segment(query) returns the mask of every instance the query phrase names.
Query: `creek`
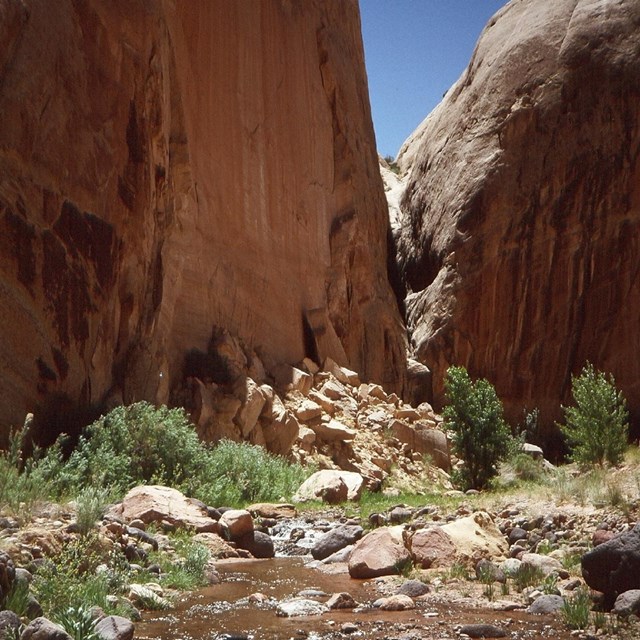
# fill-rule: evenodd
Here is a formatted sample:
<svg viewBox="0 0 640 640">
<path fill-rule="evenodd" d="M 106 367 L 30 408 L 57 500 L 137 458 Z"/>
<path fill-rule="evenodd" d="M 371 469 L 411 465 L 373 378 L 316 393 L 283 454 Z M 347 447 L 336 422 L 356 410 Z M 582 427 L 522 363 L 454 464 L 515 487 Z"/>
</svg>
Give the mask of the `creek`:
<svg viewBox="0 0 640 640">
<path fill-rule="evenodd" d="M 350 637 L 358 638 L 415 640 L 425 638 L 443 639 L 455 638 L 460 624 L 485 623 L 498 625 L 506 631 L 506 637 L 525 640 L 550 637 L 566 640 L 573 636 L 555 616 L 531 616 L 522 611 L 497 611 L 487 607 L 475 608 L 456 603 L 454 598 L 435 598 L 418 603 L 415 611 L 387 612 L 372 608 L 371 603 L 381 595 L 375 581 L 352 580 L 342 566 L 340 572 L 337 565 L 326 572 L 305 566 L 305 559 L 300 557 L 277 557 L 269 560 L 223 560 L 216 565 L 221 578 L 221 583 L 182 596 L 170 612 L 147 612 L 136 626 L 136 638 L 140 640 L 267 640 L 306 639 L 313 640 Z M 361 605 L 356 609 L 330 611 L 321 615 L 287 618 L 277 616 L 276 607 L 279 602 L 293 598 L 306 591 L 305 597 L 310 598 L 318 592 L 329 594 L 346 591 Z M 258 592 L 267 598 L 254 597 Z"/>
</svg>

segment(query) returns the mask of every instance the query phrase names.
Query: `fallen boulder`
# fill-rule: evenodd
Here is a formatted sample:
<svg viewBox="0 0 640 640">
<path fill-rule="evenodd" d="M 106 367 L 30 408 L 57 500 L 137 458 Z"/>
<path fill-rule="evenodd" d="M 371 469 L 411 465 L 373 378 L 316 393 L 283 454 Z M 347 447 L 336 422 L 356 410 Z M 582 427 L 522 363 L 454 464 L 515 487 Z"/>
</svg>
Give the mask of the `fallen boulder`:
<svg viewBox="0 0 640 640">
<path fill-rule="evenodd" d="M 402 527 L 382 527 L 371 532 L 357 542 L 349 558 L 348 565 L 349 573 L 352 578 L 371 578 L 386 575 L 399 574 L 404 566 L 411 561 L 411 557 L 404 545 L 402 539 Z"/>
<path fill-rule="evenodd" d="M 363 529 L 358 525 L 341 525 L 328 531 L 320 537 L 317 540 L 311 549 L 311 554 L 315 560 L 322 560 L 342 549 L 353 544 L 363 536 Z"/>
<path fill-rule="evenodd" d="M 347 500 L 359 500 L 364 484 L 364 478 L 359 473 L 339 470 L 331 470 L 325 469 L 314 473 L 301 485 L 293 498 L 294 502 L 300 502 L 320 499 L 326 502 L 335 503 Z M 343 491 L 340 487 L 340 483 L 345 484 L 346 492 L 342 498 Z"/>
<path fill-rule="evenodd" d="M 121 503 L 110 510 L 111 514 L 121 518 L 128 523 L 137 518 L 146 524 L 164 522 L 176 527 L 193 529 L 197 532 L 209 532 L 218 533 L 220 529 L 218 522 L 208 516 L 206 508 L 198 501 L 188 498 L 178 490 L 168 487 L 155 485 L 151 486 L 142 485 L 131 489 L 126 495 Z"/>
<path fill-rule="evenodd" d="M 619 595 L 627 591 L 640 588 L 640 524 L 636 524 L 631 530 L 597 546 L 582 557 L 581 563 L 583 576 L 588 586 L 597 591 L 602 592 L 605 596 L 605 606 L 611 607 Z"/>
</svg>

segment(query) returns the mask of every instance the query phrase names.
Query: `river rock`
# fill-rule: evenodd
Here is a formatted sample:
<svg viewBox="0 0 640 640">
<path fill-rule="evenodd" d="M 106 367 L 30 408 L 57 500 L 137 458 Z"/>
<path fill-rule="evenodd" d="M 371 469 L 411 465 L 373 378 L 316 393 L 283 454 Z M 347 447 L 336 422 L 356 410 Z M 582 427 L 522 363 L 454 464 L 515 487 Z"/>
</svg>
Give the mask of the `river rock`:
<svg viewBox="0 0 640 640">
<path fill-rule="evenodd" d="M 544 615 L 554 613 L 562 609 L 564 605 L 564 598 L 558 595 L 550 594 L 544 594 L 534 600 L 534 602 L 528 607 L 527 612 L 533 614 L 540 614 Z"/>
<path fill-rule="evenodd" d="M 430 586 L 419 580 L 407 580 L 398 588 L 396 593 L 399 594 L 406 595 L 412 598 L 418 598 L 430 592 Z"/>
<path fill-rule="evenodd" d="M 363 536 L 363 529 L 358 525 L 340 525 L 331 529 L 318 538 L 311 549 L 311 555 L 317 560 L 321 560 L 326 558 L 344 548 L 353 544 Z"/>
<path fill-rule="evenodd" d="M 206 508 L 199 502 L 186 497 L 179 491 L 173 488 L 154 485 L 156 486 L 139 486 L 132 489 L 128 492 L 121 503 L 112 508 L 109 512 L 129 522 L 138 518 L 147 524 L 165 522 L 180 528 L 190 528 L 198 532 L 219 532 L 220 528 L 217 522 L 208 516 Z"/>
<path fill-rule="evenodd" d="M 442 531 L 446 533 L 451 539 L 456 548 L 457 556 L 469 559 L 476 557 L 486 557 L 498 560 L 505 558 L 508 553 L 508 543 L 506 538 L 498 528 L 490 515 L 485 512 L 477 512 L 470 516 L 464 517 L 442 526 Z"/>
<path fill-rule="evenodd" d="M 621 593 L 616 599 L 613 608 L 613 612 L 621 616 L 626 617 L 632 614 L 638 614 L 640 611 L 640 589 L 634 589 Z"/>
<path fill-rule="evenodd" d="M 194 541 L 206 546 L 213 558 L 237 558 L 239 554 L 235 548 L 217 534 L 211 533 L 198 533 L 193 538 Z"/>
<path fill-rule="evenodd" d="M 461 626 L 459 630 L 460 635 L 469 637 L 470 638 L 499 638 L 506 637 L 507 633 L 502 629 L 494 625 L 483 623 L 478 623 L 476 624 L 466 624 Z"/>
<path fill-rule="evenodd" d="M 355 545 L 349 545 L 339 550 L 327 557 L 322 560 L 322 564 L 326 564 L 347 563 Z"/>
<path fill-rule="evenodd" d="M 220 526 L 221 533 L 228 539 L 234 541 L 249 533 L 253 532 L 254 528 L 253 518 L 248 510 L 242 509 L 229 509 L 222 514 L 218 522 Z"/>
<path fill-rule="evenodd" d="M 430 527 L 416 531 L 413 535 L 408 538 L 408 547 L 414 562 L 423 569 L 449 566 L 455 561 L 456 555 L 456 547 L 451 537 L 440 527 Z"/>
<path fill-rule="evenodd" d="M 370 578 L 385 575 L 398 574 L 403 566 L 411 561 L 411 557 L 404 545 L 402 539 L 402 527 L 382 527 L 369 533 L 357 542 L 349 558 L 348 567 L 351 578 Z"/>
<path fill-rule="evenodd" d="M 0 551 L 0 603 L 3 599 L 10 591 L 15 579 L 15 566 L 10 556 L 6 553 Z"/>
<path fill-rule="evenodd" d="M 345 592 L 335 593 L 327 600 L 326 605 L 330 610 L 341 609 L 352 609 L 357 607 L 359 605 L 357 603 L 349 593 Z"/>
<path fill-rule="evenodd" d="M 610 607 L 620 594 L 633 589 L 640 589 L 640 524 L 636 524 L 632 529 L 596 547 L 582 556 L 582 574 L 586 583 L 594 590 L 604 592 L 607 603 Z"/>
<path fill-rule="evenodd" d="M 283 617 L 302 617 L 320 615 L 328 611 L 328 607 L 324 604 L 310 599 L 299 598 L 277 604 L 276 615 Z"/>
<path fill-rule="evenodd" d="M 373 602 L 373 607 L 376 608 L 387 611 L 401 611 L 415 609 L 415 604 L 412 598 L 404 594 L 396 594 L 391 596 L 380 598 Z"/>
<path fill-rule="evenodd" d="M 552 556 L 532 553 L 524 553 L 520 558 L 523 567 L 531 567 L 540 571 L 545 577 L 552 574 L 563 575 L 567 573 L 561 562 Z"/>
<path fill-rule="evenodd" d="M 257 517 L 277 520 L 287 518 L 294 518 L 297 514 L 297 510 L 293 504 L 283 503 L 256 503 L 246 507 L 246 510 L 250 512 L 252 516 Z"/>
<path fill-rule="evenodd" d="M 111 615 L 102 619 L 95 625 L 94 629 L 101 640 L 132 640 L 134 633 L 134 624 L 126 618 L 115 615 Z"/>
<path fill-rule="evenodd" d="M 22 623 L 18 615 L 12 611 L 6 610 L 0 612 L 0 638 L 16 637 L 17 632 Z"/>
<path fill-rule="evenodd" d="M 320 470 L 311 475 L 298 489 L 293 499 L 297 502 L 320 499 L 333 503 L 347 500 L 359 500 L 364 484 L 364 478 L 358 473 L 339 470 Z M 328 496 L 327 501 L 322 496 Z"/>
<path fill-rule="evenodd" d="M 272 558 L 275 554 L 274 544 L 272 538 L 266 533 L 259 531 L 251 531 L 235 539 L 236 545 L 240 548 L 250 552 L 253 557 L 258 558 Z"/>
<path fill-rule="evenodd" d="M 44 617 L 37 617 L 26 626 L 20 637 L 20 640 L 72 640 L 71 636 L 59 625 L 51 621 Z"/>
</svg>

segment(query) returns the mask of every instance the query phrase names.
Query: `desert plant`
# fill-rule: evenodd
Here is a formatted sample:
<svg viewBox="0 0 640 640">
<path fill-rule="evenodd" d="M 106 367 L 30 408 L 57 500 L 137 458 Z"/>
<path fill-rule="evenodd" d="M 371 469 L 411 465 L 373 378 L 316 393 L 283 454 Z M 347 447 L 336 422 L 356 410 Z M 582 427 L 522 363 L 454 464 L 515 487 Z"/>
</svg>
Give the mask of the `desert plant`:
<svg viewBox="0 0 640 640">
<path fill-rule="evenodd" d="M 55 619 L 56 622 L 61 625 L 74 640 L 96 640 L 101 637 L 95 629 L 95 621 L 90 607 L 85 604 L 82 604 L 76 607 L 70 607 L 65 610 L 58 613 Z"/>
<path fill-rule="evenodd" d="M 464 367 L 449 367 L 444 384 L 449 403 L 444 410 L 445 423 L 452 435 L 453 452 L 464 462 L 464 467 L 457 471 L 456 481 L 464 488 L 483 489 L 497 473 L 498 463 L 508 454 L 512 438 L 508 427 L 503 418 L 503 408 L 493 386 L 486 379 L 480 379 L 473 383 Z"/>
<path fill-rule="evenodd" d="M 86 535 L 93 529 L 96 523 L 103 515 L 108 502 L 109 492 L 108 490 L 101 488 L 89 486 L 82 489 L 76 499 L 76 510 L 77 508 L 76 521 L 81 535 Z"/>
<path fill-rule="evenodd" d="M 43 466 L 49 468 L 51 479 L 55 484 L 58 493 L 62 495 L 74 494 L 89 486 L 112 487 L 116 494 L 122 494 L 137 484 L 157 483 L 177 487 L 188 492 L 203 474 L 207 458 L 206 450 L 199 440 L 195 429 L 182 409 L 169 409 L 163 406 L 157 408 L 146 402 L 140 402 L 132 405 L 118 407 L 84 429 L 77 446 L 64 466 L 55 464 L 60 458 L 60 443 L 48 452 Z"/>
<path fill-rule="evenodd" d="M 574 406 L 564 407 L 566 425 L 559 425 L 562 432 L 566 437 L 571 448 L 572 459 L 579 464 L 585 466 L 592 464 L 602 465 L 606 462 L 615 466 L 622 461 L 627 446 L 628 424 L 628 413 L 624 396 L 616 387 L 614 378 L 596 370 L 591 363 L 587 363 L 578 377 L 572 376 L 572 394 Z"/>
<path fill-rule="evenodd" d="M 519 592 L 528 587 L 538 585 L 544 580 L 544 575 L 541 569 L 532 565 L 526 564 L 522 564 L 518 569 L 513 576 L 514 585 Z"/>
<path fill-rule="evenodd" d="M 7 610 L 12 611 L 21 617 L 26 615 L 27 610 L 29 603 L 29 583 L 25 580 L 15 580 L 12 585 L 4 600 L 0 599 L 0 610 Z"/>
<path fill-rule="evenodd" d="M 113 590 L 113 578 L 106 572 L 96 572 L 98 565 L 102 564 L 104 559 L 101 553 L 99 538 L 94 534 L 90 534 L 69 544 L 58 554 L 50 558 L 39 567 L 32 584 L 33 593 L 43 608 L 45 616 L 57 619 L 70 609 L 75 611 L 96 606 L 100 607 L 108 613 L 118 612 L 109 602 L 107 597 Z"/>
<path fill-rule="evenodd" d="M 308 476 L 311 471 L 298 464 L 291 463 L 282 457 L 271 454 L 260 446 L 223 440 L 209 451 L 200 480 L 194 488 L 192 495 L 210 504 L 230 506 L 239 506 L 248 502 L 275 501 L 291 496 Z"/>
<path fill-rule="evenodd" d="M 571 629 L 576 629 L 580 630 L 588 627 L 590 619 L 591 605 L 591 599 L 587 590 L 582 588 L 578 588 L 570 599 L 566 599 L 561 610 L 564 621 Z"/>
</svg>

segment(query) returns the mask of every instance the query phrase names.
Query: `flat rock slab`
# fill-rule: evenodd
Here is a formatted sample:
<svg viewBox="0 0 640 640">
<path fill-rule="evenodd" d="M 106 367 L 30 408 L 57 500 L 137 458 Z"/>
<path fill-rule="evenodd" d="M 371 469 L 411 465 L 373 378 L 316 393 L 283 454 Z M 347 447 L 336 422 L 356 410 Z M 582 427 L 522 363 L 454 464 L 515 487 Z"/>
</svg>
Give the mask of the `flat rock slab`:
<svg viewBox="0 0 640 640">
<path fill-rule="evenodd" d="M 215 520 L 209 517 L 204 507 L 198 502 L 187 497 L 178 490 L 168 487 L 155 485 L 147 486 L 142 485 L 131 489 L 124 498 L 122 503 L 112 508 L 111 513 L 120 517 L 127 522 L 138 519 L 146 524 L 166 522 L 174 526 L 182 528 L 191 528 L 198 532 L 219 532 L 219 525 Z"/>
<path fill-rule="evenodd" d="M 505 631 L 499 627 L 489 624 L 468 624 L 461 627 L 459 631 L 461 635 L 466 635 L 471 638 L 497 638 L 506 637 L 507 635 Z"/>
</svg>

